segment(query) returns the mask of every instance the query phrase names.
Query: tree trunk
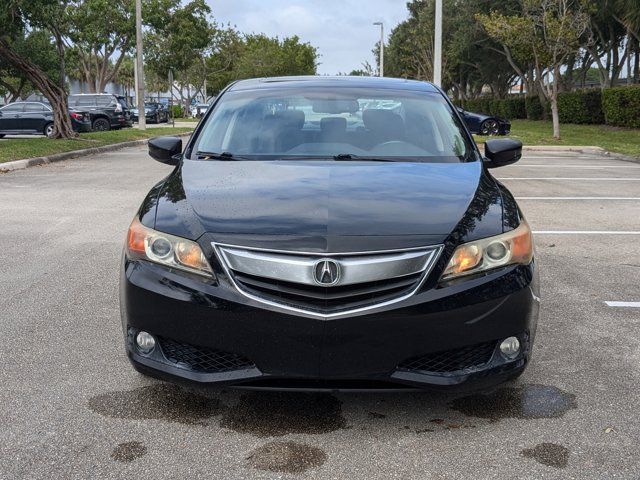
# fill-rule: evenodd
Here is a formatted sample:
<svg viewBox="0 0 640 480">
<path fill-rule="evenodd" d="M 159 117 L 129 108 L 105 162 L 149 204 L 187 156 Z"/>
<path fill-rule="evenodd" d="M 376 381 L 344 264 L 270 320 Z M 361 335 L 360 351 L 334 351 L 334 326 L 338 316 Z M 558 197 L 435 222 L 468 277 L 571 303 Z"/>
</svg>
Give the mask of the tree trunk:
<svg viewBox="0 0 640 480">
<path fill-rule="evenodd" d="M 556 140 L 560 140 L 560 126 L 558 109 L 557 98 L 557 93 L 552 95 L 551 102 L 551 108 L 553 128 L 553 135 Z"/>
<path fill-rule="evenodd" d="M 560 140 L 560 127 L 557 98 L 558 100 L 558 86 L 561 80 L 560 75 L 559 65 L 556 64 L 554 67 L 554 75 L 553 82 L 551 88 L 551 93 L 550 97 L 551 103 L 551 108 L 553 128 L 553 135 L 556 140 Z"/>
<path fill-rule="evenodd" d="M 54 118 L 54 127 L 53 138 L 72 138 L 78 135 L 73 130 L 67 107 L 67 94 L 63 86 L 59 85 L 49 77 L 36 65 L 28 59 L 23 57 L 16 53 L 6 41 L 0 39 L 0 56 L 2 56 L 24 74 L 29 81 L 48 99 L 52 107 Z"/>
<path fill-rule="evenodd" d="M 633 81 L 634 83 L 638 83 L 640 79 L 640 42 L 636 39 L 635 38 L 634 47 L 635 53 L 635 57 L 633 71 Z"/>
</svg>

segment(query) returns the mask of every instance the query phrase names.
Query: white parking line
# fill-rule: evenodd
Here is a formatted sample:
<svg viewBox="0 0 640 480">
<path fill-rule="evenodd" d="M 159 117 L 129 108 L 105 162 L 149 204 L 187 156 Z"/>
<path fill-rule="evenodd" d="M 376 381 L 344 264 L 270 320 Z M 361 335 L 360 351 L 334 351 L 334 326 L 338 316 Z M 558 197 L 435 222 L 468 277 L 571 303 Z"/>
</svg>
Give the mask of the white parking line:
<svg viewBox="0 0 640 480">
<path fill-rule="evenodd" d="M 534 230 L 533 233 L 536 234 L 555 235 L 553 234 L 566 235 L 564 234 L 571 235 L 640 235 L 640 231 L 577 231 L 568 231 L 560 230 L 556 231 L 542 230 Z"/>
<path fill-rule="evenodd" d="M 634 302 L 612 301 L 605 301 L 605 305 L 606 304 L 611 307 L 619 307 L 636 308 L 640 308 L 640 302 Z"/>
<path fill-rule="evenodd" d="M 495 177 L 499 180 L 554 180 L 577 181 L 640 181 L 640 178 L 634 177 L 629 178 L 611 177 L 610 178 L 606 177 Z"/>
<path fill-rule="evenodd" d="M 566 201 L 575 200 L 605 200 L 614 201 L 623 200 L 640 201 L 640 197 L 547 197 L 524 196 L 520 197 L 514 197 L 518 200 L 568 200 Z"/>
<path fill-rule="evenodd" d="M 640 169 L 640 165 L 578 165 L 570 164 L 572 165 L 549 164 L 533 164 L 520 163 L 516 164 L 510 165 L 506 168 L 519 167 L 524 168 L 528 167 L 543 168 L 569 168 L 592 169 L 619 168 L 625 168 Z"/>
<path fill-rule="evenodd" d="M 579 155 L 573 154 L 561 156 L 555 155 L 556 156 L 538 155 L 527 153 L 525 153 L 521 158 L 527 160 L 531 159 L 542 160 L 546 159 L 555 160 L 584 160 L 591 161 L 594 159 L 594 155 Z M 608 160 L 608 158 L 600 156 L 599 159 L 604 159 Z"/>
</svg>

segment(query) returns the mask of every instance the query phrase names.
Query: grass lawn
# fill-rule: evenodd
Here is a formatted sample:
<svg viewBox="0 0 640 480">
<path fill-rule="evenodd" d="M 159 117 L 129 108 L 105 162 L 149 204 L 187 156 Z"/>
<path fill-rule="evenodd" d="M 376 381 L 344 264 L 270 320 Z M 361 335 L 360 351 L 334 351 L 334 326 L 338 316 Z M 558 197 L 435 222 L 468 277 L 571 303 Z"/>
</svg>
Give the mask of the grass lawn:
<svg viewBox="0 0 640 480">
<path fill-rule="evenodd" d="M 173 134 L 189 132 L 191 128 L 186 127 L 162 128 L 149 128 L 144 132 L 136 128 L 130 128 L 100 132 L 82 133 L 78 139 L 66 140 L 52 140 L 42 136 L 35 136 L 28 138 L 14 138 L 10 137 L 0 140 L 0 164 L 7 161 L 45 156 L 65 152 L 101 146 L 128 141 Z"/>
<path fill-rule="evenodd" d="M 552 132 L 552 122 L 545 121 L 513 120 L 510 137 L 521 140 L 525 146 L 541 145 L 546 146 L 564 145 L 569 146 L 599 146 L 609 151 L 640 158 L 640 129 L 629 129 L 599 125 L 586 125 L 560 124 L 561 140 L 554 140 Z M 479 143 L 489 137 L 474 136 Z"/>
<path fill-rule="evenodd" d="M 201 119 L 197 118 L 189 117 L 185 117 L 183 118 L 175 118 L 175 121 L 178 122 L 189 122 L 196 123 Z"/>
</svg>

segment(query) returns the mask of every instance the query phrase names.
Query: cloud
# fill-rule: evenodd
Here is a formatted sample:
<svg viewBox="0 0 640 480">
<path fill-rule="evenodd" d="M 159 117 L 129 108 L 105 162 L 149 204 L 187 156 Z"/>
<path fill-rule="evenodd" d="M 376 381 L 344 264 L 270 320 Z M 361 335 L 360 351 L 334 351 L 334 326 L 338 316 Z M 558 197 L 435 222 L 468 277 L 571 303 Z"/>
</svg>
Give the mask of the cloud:
<svg viewBox="0 0 640 480">
<path fill-rule="evenodd" d="M 230 23 L 243 32 L 263 33 L 273 36 L 285 37 L 295 35 L 317 47 L 320 54 L 319 74 L 347 73 L 352 70 L 360 68 L 363 61 L 375 62 L 372 50 L 379 38 L 379 29 L 371 24 L 382 20 L 385 24 L 385 32 L 387 36 L 391 29 L 407 17 L 406 0 L 207 0 L 212 9 L 215 19 L 220 23 Z"/>
</svg>

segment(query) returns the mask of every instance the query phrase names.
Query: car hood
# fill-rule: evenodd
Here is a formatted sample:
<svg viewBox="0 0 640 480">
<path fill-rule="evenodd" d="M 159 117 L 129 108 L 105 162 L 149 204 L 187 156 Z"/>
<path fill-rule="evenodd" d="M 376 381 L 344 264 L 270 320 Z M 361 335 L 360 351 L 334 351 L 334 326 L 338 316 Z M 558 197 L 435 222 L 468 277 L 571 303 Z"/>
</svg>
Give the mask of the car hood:
<svg viewBox="0 0 640 480">
<path fill-rule="evenodd" d="M 495 183 L 488 180 L 480 162 L 460 163 L 356 162 L 276 161 L 270 162 L 254 161 L 227 162 L 186 160 L 167 179 L 158 194 L 155 229 L 194 239 L 206 233 L 219 242 L 238 243 L 240 237 L 260 240 L 266 238 L 320 238 L 320 248 L 329 248 L 332 240 L 360 237 L 386 248 L 397 243 L 397 238 L 406 237 L 408 242 L 423 245 L 443 242 L 468 213 L 471 202 L 480 195 L 485 205 L 480 216 L 493 215 L 492 229 L 501 228 L 501 206 Z"/>
</svg>

